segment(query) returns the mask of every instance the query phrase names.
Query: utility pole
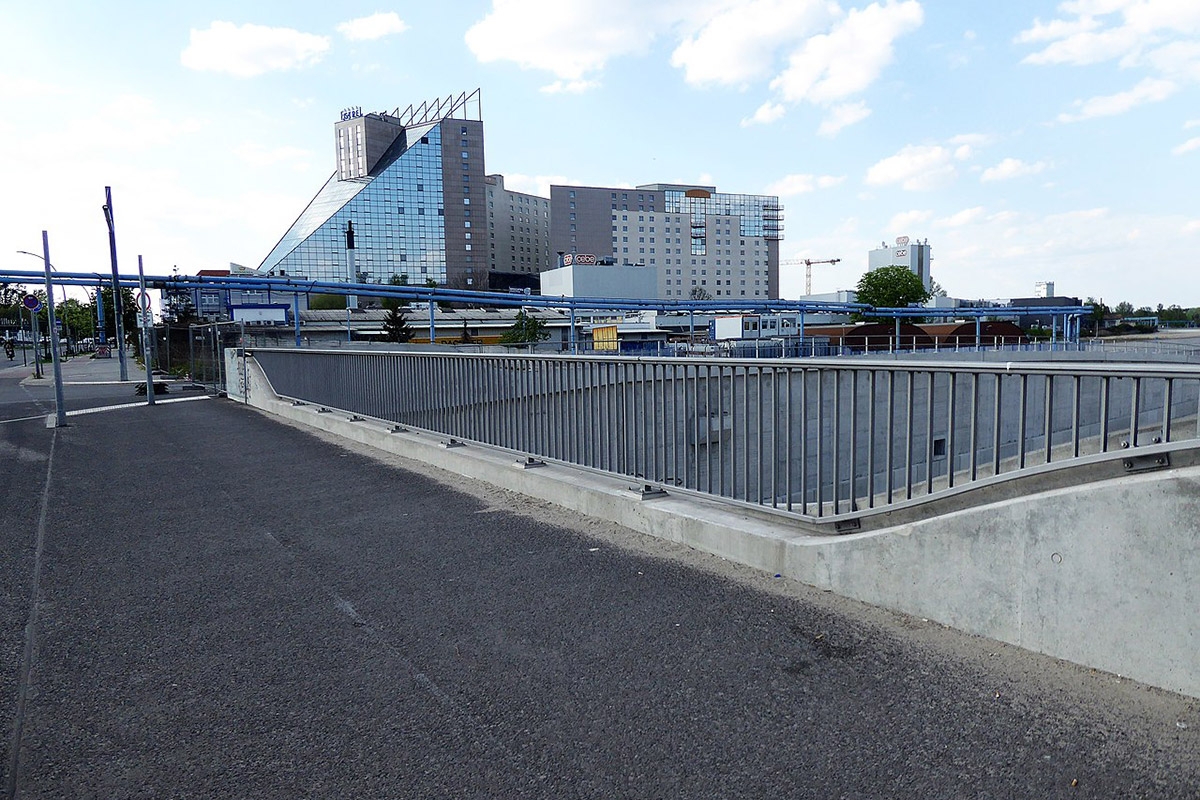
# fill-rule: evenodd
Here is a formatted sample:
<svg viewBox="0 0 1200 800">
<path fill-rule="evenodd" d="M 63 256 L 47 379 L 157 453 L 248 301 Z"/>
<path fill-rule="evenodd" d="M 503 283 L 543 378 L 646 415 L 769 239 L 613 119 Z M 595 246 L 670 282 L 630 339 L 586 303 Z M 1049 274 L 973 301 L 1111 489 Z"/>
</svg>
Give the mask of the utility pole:
<svg viewBox="0 0 1200 800">
<path fill-rule="evenodd" d="M 48 244 L 48 234 L 44 229 L 42 233 L 45 282 L 47 294 L 47 304 L 48 320 L 55 386 L 56 427 L 66 427 L 66 413 L 62 380 L 61 363 L 59 353 L 59 337 L 57 319 L 52 290 L 51 265 Z"/>
<path fill-rule="evenodd" d="M 109 233 L 110 255 L 112 274 L 112 285 L 116 333 L 120 376 L 121 381 L 128 381 L 128 373 L 123 326 L 123 314 L 122 301 L 119 283 L 118 267 L 113 210 L 111 195 L 111 187 L 105 186 L 106 201 L 102 208 L 104 213 Z"/>
</svg>

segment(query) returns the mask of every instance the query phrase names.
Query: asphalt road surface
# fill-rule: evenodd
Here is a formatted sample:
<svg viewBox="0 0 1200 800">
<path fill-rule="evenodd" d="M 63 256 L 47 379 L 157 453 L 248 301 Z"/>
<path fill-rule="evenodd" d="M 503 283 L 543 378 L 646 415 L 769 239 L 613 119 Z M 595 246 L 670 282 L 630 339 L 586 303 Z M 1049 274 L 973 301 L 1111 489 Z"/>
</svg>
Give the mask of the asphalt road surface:
<svg viewBox="0 0 1200 800">
<path fill-rule="evenodd" d="M 73 416 L 67 428 L 47 429 L 40 419 L 7 423 L 53 406 L 0 370 L 0 772 L 4 798 L 330 797 L 487 798 L 1192 798 L 1200 796 L 1200 702 L 856 604 L 423 467 L 312 435 L 225 400 L 205 399 Z M 79 407 L 132 401 L 129 386 L 89 387 L 67 397 Z"/>
</svg>

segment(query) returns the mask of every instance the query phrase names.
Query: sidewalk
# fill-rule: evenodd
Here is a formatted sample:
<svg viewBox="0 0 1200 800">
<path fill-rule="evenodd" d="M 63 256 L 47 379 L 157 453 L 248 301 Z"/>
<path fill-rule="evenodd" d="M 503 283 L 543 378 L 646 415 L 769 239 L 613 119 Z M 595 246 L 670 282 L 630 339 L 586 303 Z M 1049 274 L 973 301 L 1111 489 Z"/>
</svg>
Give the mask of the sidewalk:
<svg viewBox="0 0 1200 800">
<path fill-rule="evenodd" d="M 104 359 L 93 359 L 88 354 L 61 360 L 61 369 L 64 385 L 113 384 L 121 384 L 119 360 L 115 357 Z M 42 364 L 43 379 L 33 378 L 33 363 L 28 366 L 29 376 L 21 380 L 21 385 L 54 385 L 54 370 L 51 361 Z M 145 382 L 145 370 L 130 354 L 127 358 L 128 383 Z"/>
</svg>

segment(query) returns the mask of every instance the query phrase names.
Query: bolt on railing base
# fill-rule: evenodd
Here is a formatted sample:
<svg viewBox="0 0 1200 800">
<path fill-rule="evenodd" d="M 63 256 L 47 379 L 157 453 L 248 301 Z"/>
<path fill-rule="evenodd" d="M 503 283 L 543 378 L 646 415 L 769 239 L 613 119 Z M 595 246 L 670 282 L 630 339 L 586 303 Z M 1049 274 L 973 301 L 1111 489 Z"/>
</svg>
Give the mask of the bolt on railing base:
<svg viewBox="0 0 1200 800">
<path fill-rule="evenodd" d="M 513 467 L 520 469 L 532 469 L 546 466 L 545 462 L 531 456 L 514 462 Z"/>
<path fill-rule="evenodd" d="M 440 442 L 440 446 L 446 449 L 456 448 L 465 446 L 464 443 L 458 440 L 452 438 L 447 440 Z"/>
<path fill-rule="evenodd" d="M 643 484 L 640 486 L 630 486 L 628 490 L 642 500 L 657 498 L 667 496 L 666 490 L 661 487 L 650 484 Z"/>
</svg>

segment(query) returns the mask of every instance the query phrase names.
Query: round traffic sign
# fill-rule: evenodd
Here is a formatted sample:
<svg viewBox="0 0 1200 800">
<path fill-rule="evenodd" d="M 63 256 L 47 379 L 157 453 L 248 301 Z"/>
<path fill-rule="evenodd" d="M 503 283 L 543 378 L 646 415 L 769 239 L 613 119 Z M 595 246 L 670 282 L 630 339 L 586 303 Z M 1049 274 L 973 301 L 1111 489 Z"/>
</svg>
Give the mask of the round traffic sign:
<svg viewBox="0 0 1200 800">
<path fill-rule="evenodd" d="M 39 298 L 32 294 L 26 294 L 22 299 L 22 305 L 27 309 L 34 312 L 40 311 L 42 307 L 42 304 Z"/>
<path fill-rule="evenodd" d="M 144 291 L 139 291 L 137 299 L 138 305 L 144 313 L 150 309 L 151 302 L 148 293 Z"/>
</svg>

